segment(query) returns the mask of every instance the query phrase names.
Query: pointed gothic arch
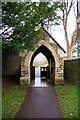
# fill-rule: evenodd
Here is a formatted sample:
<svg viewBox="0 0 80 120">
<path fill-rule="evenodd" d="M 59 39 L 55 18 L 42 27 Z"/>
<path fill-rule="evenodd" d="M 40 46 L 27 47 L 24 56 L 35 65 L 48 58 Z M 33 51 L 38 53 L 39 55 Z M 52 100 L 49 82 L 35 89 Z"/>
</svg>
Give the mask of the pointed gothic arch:
<svg viewBox="0 0 80 120">
<path fill-rule="evenodd" d="M 32 65 L 35 57 L 40 53 L 41 53 L 46 57 L 48 62 L 47 71 L 47 77 L 51 79 L 52 79 L 52 83 L 56 83 L 54 82 L 55 80 L 55 61 L 54 57 L 51 52 L 45 45 L 43 45 L 39 46 L 39 47 L 33 54 L 31 58 L 30 65 L 30 81 L 32 78 L 34 73 L 32 73 L 32 71 L 33 65 Z"/>
<path fill-rule="evenodd" d="M 28 51 L 26 50 L 20 54 L 21 58 L 21 74 L 20 83 L 22 84 L 26 84 L 24 83 L 29 84 L 31 83 L 31 69 L 33 61 L 36 56 L 37 55 L 41 52 L 47 59 L 49 64 L 49 68 L 50 72 L 49 70 L 50 74 L 48 75 L 50 75 L 50 79 L 52 79 L 53 83 L 56 84 L 57 84 L 58 79 L 61 83 L 61 80 L 63 80 L 63 72 L 62 68 L 59 67 L 62 66 L 63 68 L 63 65 L 61 65 L 62 60 L 60 56 L 63 51 L 56 45 L 57 46 L 53 45 L 52 47 L 52 44 L 47 41 L 47 42 L 43 40 L 41 40 L 40 42 L 39 40 L 38 47 L 34 50 L 36 51 Z"/>
</svg>

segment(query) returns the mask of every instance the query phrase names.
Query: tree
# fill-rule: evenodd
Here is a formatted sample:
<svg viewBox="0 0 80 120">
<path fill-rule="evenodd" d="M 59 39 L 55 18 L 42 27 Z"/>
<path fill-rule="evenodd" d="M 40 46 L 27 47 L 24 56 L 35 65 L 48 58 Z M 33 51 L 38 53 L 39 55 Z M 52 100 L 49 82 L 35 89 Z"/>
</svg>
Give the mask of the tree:
<svg viewBox="0 0 80 120">
<path fill-rule="evenodd" d="M 3 29 L 2 36 L 3 41 L 2 43 L 3 51 L 4 51 L 8 50 L 7 51 L 12 54 L 12 53 L 20 50 L 23 49 L 27 48 L 28 49 L 34 49 L 34 48 L 36 44 L 35 44 L 37 40 L 37 36 L 38 38 L 39 36 L 40 29 L 36 31 L 35 28 L 37 25 L 38 18 L 36 18 L 36 21 L 34 18 L 37 13 L 34 11 L 37 11 L 38 8 L 36 4 L 34 3 L 25 3 L 27 4 L 23 3 L 11 2 L 6 2 L 8 3 L 3 3 L 2 6 L 2 19 L 3 23 L 2 24 Z"/>
<path fill-rule="evenodd" d="M 59 2 L 53 2 L 53 4 L 50 2 L 39 2 L 41 3 L 33 2 L 35 3 L 29 2 L 7 2 L 2 4 L 2 29 L 3 27 L 2 34 L 2 39 L 3 39 L 2 43 L 3 51 L 7 51 L 7 53 L 11 53 L 22 50 L 22 49 L 33 50 L 36 46 L 42 32 L 42 28 L 41 25 L 43 22 L 43 25 L 47 26 L 48 21 L 53 20 L 54 22 L 54 24 L 58 24 L 59 16 L 57 14 L 57 9 L 60 7 L 62 7 L 60 3 L 59 5 Z"/>
<path fill-rule="evenodd" d="M 62 0 L 63 5 L 64 3 L 64 8 L 61 8 L 62 13 L 62 17 L 61 18 L 63 26 L 65 39 L 67 50 L 67 57 L 70 58 L 72 57 L 72 53 L 73 47 L 77 41 L 77 23 L 76 25 L 76 29 L 75 29 L 73 34 L 71 38 L 71 42 L 69 45 L 68 33 L 67 29 L 68 27 L 68 23 L 69 15 L 71 11 L 72 8 L 74 8 L 74 5 L 76 1 L 74 0 L 63 0 L 65 1 Z"/>
<path fill-rule="evenodd" d="M 78 55 L 76 56 L 80 57 L 80 1 L 78 0 L 77 1 L 77 30 L 78 42 L 77 40 L 78 47 L 77 45 L 78 49 Z"/>
</svg>

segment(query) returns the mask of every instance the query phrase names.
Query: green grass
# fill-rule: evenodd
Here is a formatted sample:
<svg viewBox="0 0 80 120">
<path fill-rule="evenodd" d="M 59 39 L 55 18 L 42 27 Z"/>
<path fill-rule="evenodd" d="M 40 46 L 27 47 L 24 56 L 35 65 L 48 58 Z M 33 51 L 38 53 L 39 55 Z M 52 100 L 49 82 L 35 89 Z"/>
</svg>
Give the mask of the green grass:
<svg viewBox="0 0 80 120">
<path fill-rule="evenodd" d="M 30 88 L 26 87 L 22 87 L 19 85 L 11 85 L 10 87 L 10 83 L 8 86 L 8 84 L 4 84 L 3 89 L 2 104 L 2 118 L 15 118 L 15 116 L 17 112 L 22 104 L 28 92 L 28 89 Z"/>
<path fill-rule="evenodd" d="M 2 91 L 0 87 L 0 118 L 2 118 Z"/>
<path fill-rule="evenodd" d="M 78 118 L 79 116 L 79 109 L 77 108 L 79 108 L 78 104 L 78 100 L 79 96 L 78 97 L 79 93 L 78 94 L 79 90 L 78 92 L 78 86 L 76 85 L 70 85 L 66 84 L 66 85 L 59 86 L 55 86 L 55 88 L 58 100 L 60 110 L 61 114 L 61 117 L 64 118 Z"/>
</svg>

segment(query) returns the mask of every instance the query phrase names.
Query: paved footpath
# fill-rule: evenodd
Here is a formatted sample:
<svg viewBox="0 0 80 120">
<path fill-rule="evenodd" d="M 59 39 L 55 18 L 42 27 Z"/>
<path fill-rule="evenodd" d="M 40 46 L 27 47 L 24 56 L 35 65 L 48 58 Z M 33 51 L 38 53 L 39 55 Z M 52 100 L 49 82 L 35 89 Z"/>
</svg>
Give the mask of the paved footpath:
<svg viewBox="0 0 80 120">
<path fill-rule="evenodd" d="M 18 112 L 16 116 L 16 118 L 60 118 L 59 106 L 58 105 L 57 98 L 55 92 L 51 86 L 47 87 L 32 87 L 31 86 L 30 91 L 23 104 Z"/>
</svg>

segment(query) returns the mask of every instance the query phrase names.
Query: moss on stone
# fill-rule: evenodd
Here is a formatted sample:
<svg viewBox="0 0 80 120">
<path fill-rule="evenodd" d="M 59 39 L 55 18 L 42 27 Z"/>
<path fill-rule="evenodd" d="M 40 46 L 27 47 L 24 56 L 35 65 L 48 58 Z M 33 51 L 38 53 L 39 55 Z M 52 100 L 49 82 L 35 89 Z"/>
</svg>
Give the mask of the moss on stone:
<svg viewBox="0 0 80 120">
<path fill-rule="evenodd" d="M 57 77 L 55 82 L 56 86 L 57 84 L 61 85 L 59 84 L 64 84 L 64 78 L 62 77 Z"/>
<path fill-rule="evenodd" d="M 20 80 L 20 84 L 23 85 L 28 85 L 28 78 L 26 77 L 21 77 Z"/>
</svg>

